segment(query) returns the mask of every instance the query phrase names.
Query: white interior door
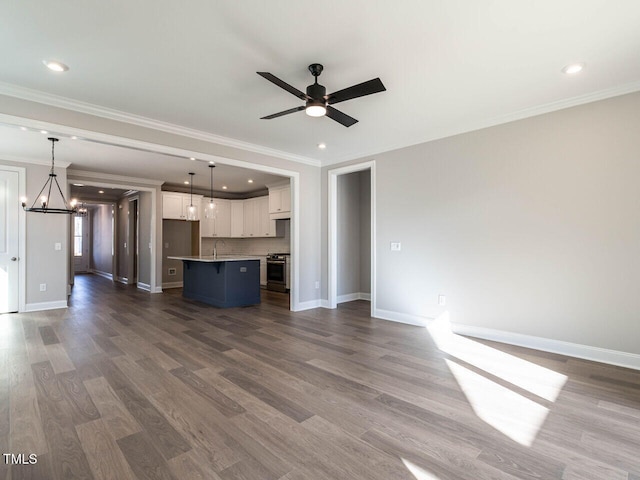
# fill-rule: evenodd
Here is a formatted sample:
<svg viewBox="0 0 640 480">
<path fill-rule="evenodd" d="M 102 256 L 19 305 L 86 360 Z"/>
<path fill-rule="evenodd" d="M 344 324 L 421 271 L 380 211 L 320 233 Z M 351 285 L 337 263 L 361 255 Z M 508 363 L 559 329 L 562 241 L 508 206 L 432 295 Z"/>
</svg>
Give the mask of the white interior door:
<svg viewBox="0 0 640 480">
<path fill-rule="evenodd" d="M 0 170 L 0 313 L 17 312 L 19 308 L 19 201 L 19 176 L 17 171 Z"/>
</svg>

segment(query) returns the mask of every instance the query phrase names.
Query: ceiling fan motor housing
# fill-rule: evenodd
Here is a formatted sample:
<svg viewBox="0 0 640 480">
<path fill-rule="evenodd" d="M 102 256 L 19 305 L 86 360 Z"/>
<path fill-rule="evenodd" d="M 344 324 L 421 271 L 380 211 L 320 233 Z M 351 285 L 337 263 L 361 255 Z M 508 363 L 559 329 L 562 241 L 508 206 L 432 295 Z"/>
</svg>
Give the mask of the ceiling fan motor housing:
<svg viewBox="0 0 640 480">
<path fill-rule="evenodd" d="M 306 92 L 310 100 L 307 101 L 307 106 L 312 105 L 325 105 L 326 103 L 325 97 L 326 93 L 326 88 L 322 85 L 315 83 L 307 87 Z"/>
</svg>

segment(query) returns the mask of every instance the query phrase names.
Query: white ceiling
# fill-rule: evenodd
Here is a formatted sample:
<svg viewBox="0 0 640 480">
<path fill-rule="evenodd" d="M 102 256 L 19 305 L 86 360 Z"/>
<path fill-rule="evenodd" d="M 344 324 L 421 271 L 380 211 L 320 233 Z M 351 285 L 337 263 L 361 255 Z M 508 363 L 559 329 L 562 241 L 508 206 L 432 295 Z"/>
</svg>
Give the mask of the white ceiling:
<svg viewBox="0 0 640 480">
<path fill-rule="evenodd" d="M 6 83 L 0 92 L 26 88 L 203 131 L 329 163 L 409 145 L 580 101 L 640 89 L 640 3 L 636 0 L 535 0 L 450 0 L 358 1 L 280 0 L 276 2 L 204 0 L 177 2 L 169 0 L 112 1 L 84 0 L 53 2 L 11 0 L 4 4 L 0 18 L 0 80 Z M 338 104 L 339 109 L 361 121 L 348 129 L 327 118 L 309 118 L 302 112 L 271 120 L 259 120 L 263 116 L 300 105 L 300 100 L 258 76 L 255 71 L 268 71 L 301 90 L 313 81 L 306 67 L 317 61 L 326 67 L 320 79 L 330 92 L 380 76 L 388 91 Z M 42 59 L 58 59 L 71 67 L 67 73 L 55 74 L 43 67 Z M 585 72 L 571 78 L 561 73 L 562 66 L 575 61 L 586 62 Z M 104 164 L 101 168 L 115 174 L 115 164 Z M 328 144 L 325 151 L 316 149 L 319 141 Z"/>
</svg>

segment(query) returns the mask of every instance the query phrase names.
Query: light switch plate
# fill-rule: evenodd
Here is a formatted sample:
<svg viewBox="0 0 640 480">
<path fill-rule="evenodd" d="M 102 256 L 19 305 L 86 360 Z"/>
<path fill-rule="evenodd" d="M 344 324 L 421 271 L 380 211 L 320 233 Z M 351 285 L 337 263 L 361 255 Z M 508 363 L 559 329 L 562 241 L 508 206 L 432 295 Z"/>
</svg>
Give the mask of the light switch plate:
<svg viewBox="0 0 640 480">
<path fill-rule="evenodd" d="M 393 251 L 401 251 L 401 243 L 399 242 L 391 242 L 390 247 L 392 252 Z"/>
<path fill-rule="evenodd" d="M 56 251 L 60 251 L 62 248 L 61 243 L 57 242 L 54 244 L 54 248 Z"/>
</svg>

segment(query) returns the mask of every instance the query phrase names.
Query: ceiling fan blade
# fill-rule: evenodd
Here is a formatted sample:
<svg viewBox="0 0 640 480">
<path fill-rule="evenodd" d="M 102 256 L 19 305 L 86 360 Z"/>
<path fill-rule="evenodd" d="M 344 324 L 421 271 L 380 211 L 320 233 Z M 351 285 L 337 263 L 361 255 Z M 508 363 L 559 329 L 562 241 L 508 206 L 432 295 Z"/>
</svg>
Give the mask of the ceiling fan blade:
<svg viewBox="0 0 640 480">
<path fill-rule="evenodd" d="M 255 72 L 259 75 L 278 86 L 299 98 L 306 101 L 308 98 L 306 94 L 276 77 L 270 73 L 266 72 Z"/>
<path fill-rule="evenodd" d="M 326 116 L 339 123 L 346 127 L 349 127 L 358 122 L 356 119 L 328 105 L 327 106 Z"/>
<path fill-rule="evenodd" d="M 263 119 L 271 119 L 279 117 L 285 115 L 297 112 L 305 109 L 307 107 L 303 106 L 301 106 L 290 109 L 277 113 L 263 117 L 260 118 Z"/>
<path fill-rule="evenodd" d="M 384 91 L 387 90 L 379 78 L 375 78 L 366 82 L 361 83 L 327 95 L 327 100 L 328 104 L 334 104 L 348 100 Z"/>
</svg>

